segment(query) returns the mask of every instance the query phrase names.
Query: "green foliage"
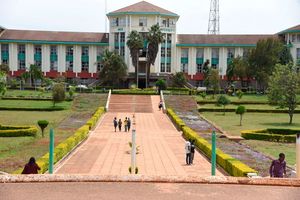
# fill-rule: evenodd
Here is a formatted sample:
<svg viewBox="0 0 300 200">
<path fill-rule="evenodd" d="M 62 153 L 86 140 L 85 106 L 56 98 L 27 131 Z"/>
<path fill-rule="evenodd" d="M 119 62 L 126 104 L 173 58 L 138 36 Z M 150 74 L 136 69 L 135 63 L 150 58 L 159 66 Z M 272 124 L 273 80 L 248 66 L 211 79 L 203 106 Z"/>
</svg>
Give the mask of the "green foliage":
<svg viewBox="0 0 300 200">
<path fill-rule="evenodd" d="M 207 94 L 205 93 L 207 92 L 200 92 L 199 95 L 200 97 L 201 95 L 202 99 L 206 99 Z"/>
<path fill-rule="evenodd" d="M 0 98 L 3 94 L 4 96 L 7 90 L 6 87 L 6 74 L 4 72 L 0 71 Z"/>
<path fill-rule="evenodd" d="M 176 72 L 176 74 L 174 75 L 172 80 L 174 88 L 175 87 L 185 87 L 183 86 L 187 83 L 187 79 L 184 73 L 182 72 Z"/>
<path fill-rule="evenodd" d="M 64 84 L 60 83 L 55 84 L 53 85 L 52 94 L 53 105 L 55 106 L 55 104 L 61 102 L 65 100 L 65 91 Z"/>
<path fill-rule="evenodd" d="M 113 52 L 109 52 L 107 49 L 104 53 L 103 58 L 103 67 L 101 71 L 99 73 L 99 77 L 104 83 L 112 86 L 115 87 L 119 86 L 121 80 L 124 80 L 127 75 L 127 67 L 122 57 L 119 55 Z"/>
<path fill-rule="evenodd" d="M 297 93 L 299 93 L 300 89 L 300 77 L 298 73 L 296 71 L 294 67 L 287 65 L 283 65 L 277 64 L 275 70 L 270 78 L 268 92 L 268 98 L 270 103 L 273 104 L 280 106 L 282 108 L 287 108 L 288 110 L 289 115 L 290 119 L 289 124 L 292 124 L 293 116 L 294 113 L 296 108 L 299 101 L 299 99 L 297 99 Z"/>
<path fill-rule="evenodd" d="M 223 106 L 224 111 L 223 114 L 224 116 L 225 114 L 225 109 L 226 105 L 230 104 L 231 103 L 229 99 L 224 95 L 220 95 L 219 97 L 218 95 L 217 101 L 217 105 L 222 106 Z"/>
<path fill-rule="evenodd" d="M 242 124 L 242 116 L 245 114 L 246 110 L 245 106 L 239 105 L 241 106 L 238 106 L 235 112 L 237 112 L 235 113 L 240 115 L 240 127 Z"/>
<path fill-rule="evenodd" d="M 291 143 L 295 143 L 296 141 L 296 132 L 297 134 L 300 130 L 298 129 L 261 129 L 259 130 L 247 130 L 241 131 L 241 136 L 246 139 L 249 140 L 260 140 L 276 142 Z"/>
<path fill-rule="evenodd" d="M 37 133 L 37 128 L 34 126 L 4 126 L 0 125 L 0 137 L 18 137 L 31 136 L 35 137 Z"/>
<path fill-rule="evenodd" d="M 157 80 L 155 84 L 158 88 L 159 92 L 162 90 L 166 90 L 167 89 L 167 85 L 165 80 L 161 79 L 160 79 L 158 80 Z"/>
<path fill-rule="evenodd" d="M 44 137 L 44 129 L 48 126 L 49 122 L 46 120 L 40 120 L 37 122 L 39 126 L 41 129 L 42 133 L 42 137 Z"/>
<path fill-rule="evenodd" d="M 243 99 L 242 98 L 244 94 L 241 90 L 238 90 L 236 93 L 236 94 L 239 99 Z"/>
<path fill-rule="evenodd" d="M 68 91 L 69 95 L 69 98 L 72 99 L 74 95 L 75 91 L 76 88 L 74 86 L 70 86 L 69 89 L 69 93 Z"/>
<path fill-rule="evenodd" d="M 209 78 L 209 85 L 210 87 L 213 91 L 213 97 L 214 99 L 214 95 L 219 91 L 220 87 L 220 81 L 219 70 L 217 69 L 211 69 L 209 75 L 208 80 Z"/>
</svg>

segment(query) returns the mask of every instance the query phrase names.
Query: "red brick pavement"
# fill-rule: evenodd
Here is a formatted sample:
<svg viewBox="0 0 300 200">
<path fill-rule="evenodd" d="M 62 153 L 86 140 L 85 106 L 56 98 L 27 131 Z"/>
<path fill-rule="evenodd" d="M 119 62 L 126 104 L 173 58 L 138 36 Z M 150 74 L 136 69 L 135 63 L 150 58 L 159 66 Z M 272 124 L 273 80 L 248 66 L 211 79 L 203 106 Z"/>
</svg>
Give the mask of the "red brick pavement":
<svg viewBox="0 0 300 200">
<path fill-rule="evenodd" d="M 112 101 L 109 107 L 110 112 L 106 113 L 88 139 L 78 148 L 64 161 L 58 166 L 55 172 L 57 174 L 90 174 L 113 175 L 125 175 L 129 174 L 128 169 L 130 165 L 130 148 L 128 143 L 131 141 L 131 133 L 127 132 L 122 127 L 122 132 L 114 132 L 112 121 L 114 117 L 121 118 L 123 121 L 125 117 L 129 117 L 133 120 L 133 113 L 135 116 L 136 126 L 135 126 L 137 134 L 136 139 L 137 146 L 139 146 L 139 154 L 137 154 L 137 166 L 139 169 L 139 174 L 148 175 L 155 175 L 162 176 L 166 175 L 185 176 L 189 175 L 194 176 L 210 176 L 210 163 L 202 155 L 197 152 L 195 154 L 194 164 L 189 166 L 185 166 L 185 153 L 184 149 L 185 141 L 173 125 L 167 116 L 158 110 L 159 96 L 138 96 L 112 95 Z M 217 176 L 223 176 L 218 170 Z M 138 110 L 135 114 L 131 111 Z M 120 108 L 121 112 L 116 112 Z"/>
</svg>

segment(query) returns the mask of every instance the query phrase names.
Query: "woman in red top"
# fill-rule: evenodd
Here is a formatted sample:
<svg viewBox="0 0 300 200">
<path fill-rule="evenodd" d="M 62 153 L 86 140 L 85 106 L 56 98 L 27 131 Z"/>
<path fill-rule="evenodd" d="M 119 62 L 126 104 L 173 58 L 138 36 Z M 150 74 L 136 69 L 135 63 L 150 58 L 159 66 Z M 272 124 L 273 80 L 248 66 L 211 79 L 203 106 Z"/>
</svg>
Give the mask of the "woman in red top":
<svg viewBox="0 0 300 200">
<path fill-rule="evenodd" d="M 31 157 L 29 161 L 25 166 L 22 172 L 22 174 L 38 174 L 38 170 L 40 170 L 40 167 L 36 164 L 35 159 L 34 157 Z"/>
</svg>

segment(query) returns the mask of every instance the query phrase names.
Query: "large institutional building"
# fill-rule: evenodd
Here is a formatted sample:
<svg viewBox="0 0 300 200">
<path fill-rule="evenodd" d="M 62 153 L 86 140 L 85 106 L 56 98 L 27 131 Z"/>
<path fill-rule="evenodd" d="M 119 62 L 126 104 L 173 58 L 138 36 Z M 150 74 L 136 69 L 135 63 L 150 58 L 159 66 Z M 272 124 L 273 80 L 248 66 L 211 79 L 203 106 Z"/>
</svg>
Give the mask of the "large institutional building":
<svg viewBox="0 0 300 200">
<path fill-rule="evenodd" d="M 155 24 L 159 24 L 165 36 L 165 40 L 160 45 L 159 52 L 154 66 L 151 66 L 151 79 L 152 83 L 160 77 L 165 77 L 180 71 L 186 73 L 191 83 L 195 85 L 199 85 L 203 79 L 202 68 L 203 63 L 208 59 L 213 67 L 218 68 L 221 76 L 226 74 L 227 65 L 231 58 L 245 55 L 251 47 L 255 47 L 258 40 L 273 37 L 281 37 L 289 46 L 295 65 L 300 66 L 300 25 L 288 29 L 273 35 L 216 35 L 194 34 L 176 34 L 176 25 L 179 18 L 177 14 L 156 6 L 144 1 L 140 2 L 107 14 L 109 21 L 109 33 L 58 32 L 54 31 L 13 30 L 0 27 L 0 64 L 8 64 L 10 69 L 10 75 L 14 77 L 18 77 L 27 70 L 33 64 L 40 67 L 45 76 L 52 78 L 62 75 L 69 79 L 79 78 L 84 83 L 88 83 L 98 78 L 97 73 L 101 68 L 102 55 L 105 49 L 118 52 L 124 59 L 128 67 L 128 83 L 132 83 L 134 79 L 134 68 L 132 64 L 129 50 L 126 45 L 127 37 L 132 30 L 136 30 L 143 35 L 147 33 L 150 27 Z M 139 60 L 139 79 L 140 85 L 145 84 L 145 72 L 146 50 L 142 51 Z"/>
</svg>

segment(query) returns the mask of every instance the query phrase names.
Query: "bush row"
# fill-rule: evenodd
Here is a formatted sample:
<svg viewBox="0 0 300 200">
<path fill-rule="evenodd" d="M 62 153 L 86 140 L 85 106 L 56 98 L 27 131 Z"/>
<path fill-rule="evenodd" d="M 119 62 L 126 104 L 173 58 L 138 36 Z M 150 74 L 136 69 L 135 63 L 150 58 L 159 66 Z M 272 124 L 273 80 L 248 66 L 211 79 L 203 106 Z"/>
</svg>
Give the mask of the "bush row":
<svg viewBox="0 0 300 200">
<path fill-rule="evenodd" d="M 296 141 L 296 133 L 299 133 L 300 131 L 300 130 L 290 129 L 261 129 L 257 130 L 247 130 L 241 131 L 241 135 L 244 139 L 251 140 L 260 140 L 278 142 L 291 143 L 295 143 Z"/>
<path fill-rule="evenodd" d="M 266 101 L 246 101 L 240 100 L 242 101 L 231 101 L 231 104 L 238 105 L 248 104 L 261 105 L 268 105 L 270 104 Z M 198 103 L 196 104 L 217 104 L 217 101 L 215 100 L 201 100 L 196 102 Z"/>
<path fill-rule="evenodd" d="M 265 113 L 288 113 L 288 110 L 276 109 L 259 109 L 251 108 L 247 108 L 247 112 Z M 234 108 L 224 108 L 226 109 L 220 108 L 199 108 L 198 111 L 201 112 L 225 112 L 223 111 L 228 112 L 234 112 L 237 110 Z M 295 110 L 294 113 L 300 113 L 300 110 Z"/>
<path fill-rule="evenodd" d="M 33 108 L 19 107 L 0 107 L 0 110 L 19 111 L 60 111 L 65 109 L 64 107 L 56 106 L 54 107 L 42 107 L 38 108 L 38 107 Z"/>
<path fill-rule="evenodd" d="M 4 126 L 0 125 L 0 137 L 18 137 L 31 136 L 35 137 L 38 131 L 38 129 L 34 126 Z"/>
<path fill-rule="evenodd" d="M 125 89 L 121 90 L 112 90 L 112 94 L 120 94 L 135 95 L 157 95 L 157 91 L 153 90 L 148 90 L 132 89 Z"/>
<path fill-rule="evenodd" d="M 219 149 L 217 148 L 216 152 L 217 162 L 226 172 L 233 176 L 238 177 L 242 177 L 247 176 L 248 173 L 257 173 L 257 171 L 256 171 L 240 161 L 223 152 Z M 184 123 L 176 114 L 172 109 L 167 109 L 167 112 L 170 117 L 177 127 L 181 127 L 182 132 L 186 139 L 196 140 L 195 141 L 195 145 L 209 158 L 211 158 L 211 154 L 212 148 L 210 143 L 203 138 L 198 135 L 197 133 L 187 126 Z"/>
<path fill-rule="evenodd" d="M 87 137 L 90 129 L 91 128 L 96 124 L 96 119 L 98 120 L 104 112 L 104 108 L 100 107 L 91 118 L 89 121 L 92 119 L 93 123 L 86 124 L 77 129 L 74 134 L 56 146 L 54 150 L 54 163 L 58 162 L 61 159 L 66 155 L 77 145 Z M 49 153 L 46 153 L 46 154 L 37 160 L 37 164 L 41 167 L 40 173 L 44 173 L 48 170 L 49 164 Z M 16 171 L 15 170 L 14 174 L 19 174 L 23 171 L 20 169 Z"/>
<path fill-rule="evenodd" d="M 98 120 L 102 115 L 105 111 L 106 110 L 102 107 L 100 107 L 94 114 L 86 123 L 86 125 L 88 125 L 90 130 L 95 126 Z"/>
</svg>

